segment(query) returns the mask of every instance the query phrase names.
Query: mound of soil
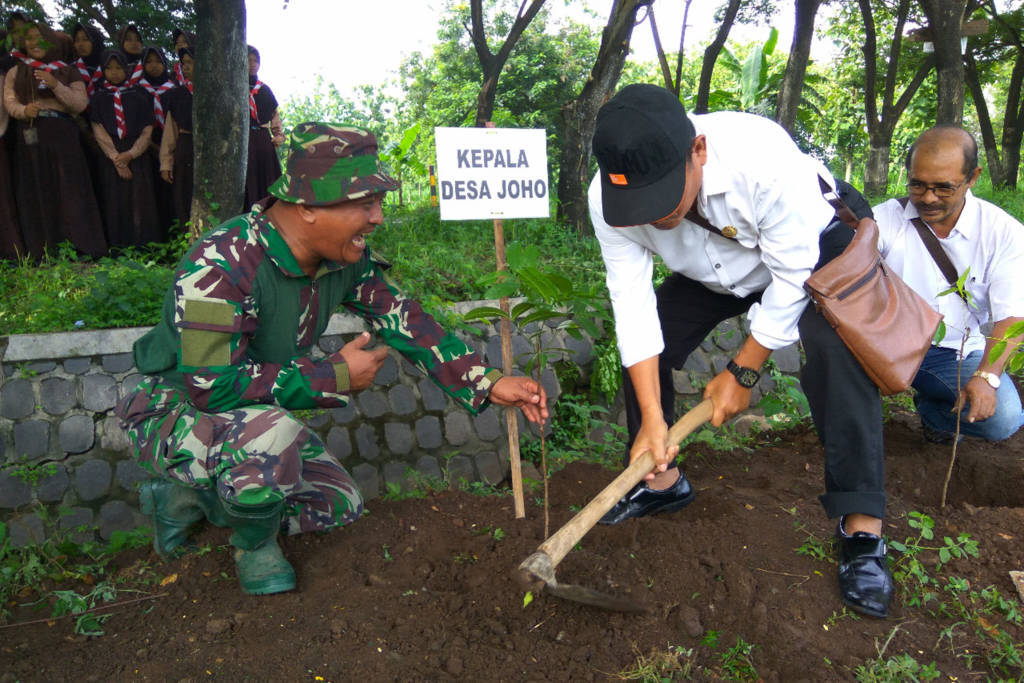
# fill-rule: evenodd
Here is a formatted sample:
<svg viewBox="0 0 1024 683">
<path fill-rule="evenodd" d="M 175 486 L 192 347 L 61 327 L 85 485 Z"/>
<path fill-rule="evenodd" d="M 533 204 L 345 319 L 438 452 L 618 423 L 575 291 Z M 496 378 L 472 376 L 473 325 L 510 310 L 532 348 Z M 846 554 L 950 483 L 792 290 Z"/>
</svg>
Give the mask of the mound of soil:
<svg viewBox="0 0 1024 683">
<path fill-rule="evenodd" d="M 451 491 L 404 501 L 370 501 L 369 514 L 355 525 L 326 534 L 286 538 L 281 545 L 297 570 L 300 585 L 293 593 L 255 598 L 240 593 L 224 529 L 206 528 L 196 538 L 215 549 L 155 567 L 165 584 L 146 588 L 157 596 L 114 606 L 101 637 L 74 636 L 70 619 L 8 627 L 0 635 L 0 680 L 365 680 L 602 680 L 621 675 L 792 681 L 849 680 L 865 661 L 907 653 L 923 666 L 931 662 L 950 680 L 972 680 L 978 675 L 1021 676 L 1021 668 L 993 669 L 986 656 L 995 646 L 981 629 L 1002 629 L 1019 645 L 1022 629 L 990 615 L 980 624 L 907 604 L 915 597 L 910 583 L 900 584 L 890 619 L 861 618 L 843 610 L 837 594 L 834 561 L 805 551 L 826 547 L 833 530 L 816 500 L 822 485 L 822 452 L 814 432 L 797 428 L 747 451 L 688 450 L 687 473 L 699 492 L 694 504 L 680 512 L 593 529 L 556 569 L 559 580 L 633 598 L 648 607 L 644 615 L 608 612 L 541 594 L 524 607 L 524 592 L 512 578 L 513 570 L 545 540 L 543 509 L 527 496 L 527 518 L 514 520 L 512 498 Z M 936 521 L 936 538 L 966 533 L 979 542 L 979 557 L 949 561 L 940 575 L 966 578 L 973 591 L 994 585 L 1006 600 L 1019 601 L 1008 571 L 1021 568 L 1019 549 L 1024 528 L 1024 433 L 998 445 L 969 440 L 960 445 L 946 509 L 938 508 L 951 448 L 924 443 L 914 416 L 901 415 L 885 425 L 890 502 L 887 536 L 900 541 L 917 534 L 907 525 L 910 510 L 925 513 Z M 576 463 L 555 474 L 550 482 L 552 534 L 616 475 L 596 465 Z M 126 578 L 158 559 L 149 551 L 135 551 L 120 558 Z M 121 592 L 118 602 L 137 597 Z M 17 619 L 39 617 L 23 611 Z"/>
</svg>

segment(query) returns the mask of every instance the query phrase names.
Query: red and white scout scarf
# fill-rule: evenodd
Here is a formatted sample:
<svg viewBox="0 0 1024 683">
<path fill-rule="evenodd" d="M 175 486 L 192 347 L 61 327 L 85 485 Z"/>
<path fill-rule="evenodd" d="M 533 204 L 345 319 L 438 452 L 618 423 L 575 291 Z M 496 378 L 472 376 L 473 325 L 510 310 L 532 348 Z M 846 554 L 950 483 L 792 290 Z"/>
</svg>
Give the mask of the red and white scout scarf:
<svg viewBox="0 0 1024 683">
<path fill-rule="evenodd" d="M 94 94 L 95 82 L 102 77 L 102 68 L 97 66 L 94 72 L 89 72 L 89 66 L 85 64 L 82 58 L 79 58 L 74 64 L 84 80 L 87 92 L 90 97 Z"/>
<path fill-rule="evenodd" d="M 193 86 L 193 81 L 189 80 L 185 80 L 185 86 L 188 90 L 190 94 L 193 94 L 194 84 Z"/>
<path fill-rule="evenodd" d="M 11 52 L 12 56 L 20 60 L 31 69 L 36 70 L 44 70 L 54 74 L 58 70 L 67 66 L 65 62 L 58 60 L 48 63 L 33 59 L 19 51 L 15 50 Z M 45 83 L 39 83 L 39 89 L 46 89 Z"/>
<path fill-rule="evenodd" d="M 141 60 L 133 69 L 132 73 L 125 83 L 129 86 L 138 85 L 144 77 L 144 66 Z"/>
<path fill-rule="evenodd" d="M 180 61 L 174 64 L 174 79 L 178 85 L 184 85 L 186 81 L 182 71 Z"/>
<path fill-rule="evenodd" d="M 160 97 L 161 95 L 177 85 L 172 79 L 169 79 L 159 86 L 154 86 L 145 78 L 139 82 L 139 85 L 149 92 L 153 96 L 154 104 L 154 116 L 157 127 L 164 128 L 165 118 L 164 112 Z"/>
<path fill-rule="evenodd" d="M 123 85 L 117 85 L 107 82 L 103 86 L 113 94 L 113 101 L 118 139 L 124 139 L 127 132 L 125 113 L 123 108 L 122 93 L 130 89 Z"/>
<path fill-rule="evenodd" d="M 255 84 L 250 91 L 249 98 L 249 105 L 251 118 L 258 122 L 258 109 L 255 100 L 255 96 L 264 85 L 261 81 L 257 80 Z"/>
</svg>

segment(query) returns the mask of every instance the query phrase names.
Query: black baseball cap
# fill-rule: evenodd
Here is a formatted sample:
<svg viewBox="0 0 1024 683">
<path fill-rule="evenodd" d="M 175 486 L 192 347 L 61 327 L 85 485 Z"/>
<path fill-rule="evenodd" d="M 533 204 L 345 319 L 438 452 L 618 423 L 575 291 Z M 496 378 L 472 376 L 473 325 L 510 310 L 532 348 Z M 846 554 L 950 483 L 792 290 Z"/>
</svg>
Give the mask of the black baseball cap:
<svg viewBox="0 0 1024 683">
<path fill-rule="evenodd" d="M 619 227 L 643 225 L 671 214 L 679 204 L 684 190 L 686 162 L 695 136 L 695 130 L 677 96 L 665 88 L 648 84 L 635 84 L 624 87 L 599 110 L 591 147 L 600 167 L 603 218 L 609 225 Z"/>
</svg>

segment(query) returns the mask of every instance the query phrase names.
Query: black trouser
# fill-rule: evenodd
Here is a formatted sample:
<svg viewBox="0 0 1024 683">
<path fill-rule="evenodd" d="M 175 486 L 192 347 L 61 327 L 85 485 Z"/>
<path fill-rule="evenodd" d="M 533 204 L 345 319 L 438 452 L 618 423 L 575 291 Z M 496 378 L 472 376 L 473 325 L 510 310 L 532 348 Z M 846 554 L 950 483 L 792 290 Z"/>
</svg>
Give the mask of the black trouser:
<svg viewBox="0 0 1024 683">
<path fill-rule="evenodd" d="M 850 513 L 862 513 L 881 518 L 885 515 L 884 465 L 881 429 L 881 405 L 877 388 L 826 320 L 809 304 L 799 320 L 799 334 L 807 358 L 801 373 L 801 384 L 810 406 L 813 420 L 825 449 L 825 493 L 820 500 L 829 518 Z M 658 361 L 662 408 L 666 423 L 671 425 L 675 419 L 672 369 L 680 369 L 688 357 L 720 322 L 745 312 L 762 296 L 759 292 L 742 298 L 712 292 L 701 284 L 679 274 L 673 274 L 656 290 L 657 306 L 665 347 Z M 844 224 L 836 223 L 821 235 L 819 242 L 821 255 L 815 270 L 842 252 L 854 233 Z M 637 398 L 628 372 L 624 368 L 623 375 L 629 437 L 629 450 L 639 430 L 641 419 Z"/>
</svg>

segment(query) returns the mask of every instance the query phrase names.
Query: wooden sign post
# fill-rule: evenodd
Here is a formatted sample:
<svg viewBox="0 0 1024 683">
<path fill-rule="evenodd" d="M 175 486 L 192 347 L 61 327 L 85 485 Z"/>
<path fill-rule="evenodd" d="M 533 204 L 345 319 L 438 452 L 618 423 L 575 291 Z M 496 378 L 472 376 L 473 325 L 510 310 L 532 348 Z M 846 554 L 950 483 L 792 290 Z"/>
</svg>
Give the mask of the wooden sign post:
<svg viewBox="0 0 1024 683">
<path fill-rule="evenodd" d="M 548 217 L 546 134 L 543 129 L 532 130 L 498 129 L 490 121 L 485 128 L 435 128 L 440 193 L 441 220 L 493 218 L 497 269 L 500 273 L 507 271 L 503 225 L 503 218 Z M 514 407 L 505 407 L 505 413 L 509 447 L 509 457 L 516 519 L 525 516 L 517 416 Z M 511 376 L 513 369 L 510 320 L 506 317 L 500 320 L 500 330 L 503 373 Z M 503 296 L 499 302 L 500 310 L 507 316 L 510 310 L 508 298 Z"/>
</svg>

